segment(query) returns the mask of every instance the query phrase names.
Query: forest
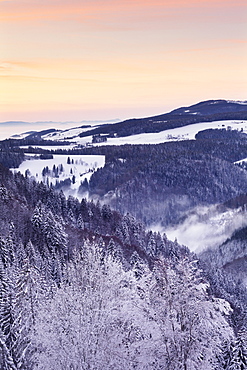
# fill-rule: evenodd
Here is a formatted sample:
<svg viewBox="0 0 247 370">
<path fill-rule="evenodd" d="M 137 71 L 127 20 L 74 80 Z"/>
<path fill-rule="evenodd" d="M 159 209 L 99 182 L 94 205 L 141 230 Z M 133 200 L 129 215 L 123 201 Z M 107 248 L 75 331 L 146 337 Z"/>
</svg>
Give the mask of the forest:
<svg viewBox="0 0 247 370">
<path fill-rule="evenodd" d="M 221 131 L 200 133 L 195 141 L 189 141 L 151 145 L 88 148 L 72 151 L 77 154 L 105 154 L 106 166 L 94 172 L 89 182 L 82 184 L 91 197 L 80 200 L 71 196 L 66 198 L 62 190 L 8 170 L 22 163 L 25 154 L 13 140 L 0 143 L 0 362 L 2 370 L 106 369 L 223 370 L 247 369 L 247 331 L 246 256 L 246 229 L 237 230 L 224 244 L 213 250 L 209 249 L 197 255 L 176 241 L 170 241 L 165 234 L 149 230 L 148 225 L 159 220 L 164 224 L 179 223 L 188 210 L 199 204 L 223 204 L 234 207 L 239 206 L 246 210 L 246 171 L 233 163 L 247 156 L 246 138 L 243 133 Z M 53 149 L 49 154 L 62 153 Z M 49 152 L 37 150 L 37 154 Z M 70 151 L 61 151 L 68 156 Z"/>
</svg>

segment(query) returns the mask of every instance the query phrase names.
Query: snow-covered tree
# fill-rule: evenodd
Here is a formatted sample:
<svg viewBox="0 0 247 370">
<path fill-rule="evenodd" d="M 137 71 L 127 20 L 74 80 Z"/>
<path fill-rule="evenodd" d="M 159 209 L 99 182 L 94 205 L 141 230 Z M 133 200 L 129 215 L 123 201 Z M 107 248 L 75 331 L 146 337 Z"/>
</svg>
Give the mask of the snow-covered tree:
<svg viewBox="0 0 247 370">
<path fill-rule="evenodd" d="M 155 349 L 157 342 L 156 323 L 150 321 L 143 316 L 145 302 L 140 296 L 135 277 L 132 271 L 124 271 L 120 263 L 116 262 L 110 255 L 105 257 L 103 265 L 98 247 L 87 243 L 77 257 L 77 261 L 69 266 L 69 283 L 58 289 L 54 297 L 40 310 L 36 326 L 36 346 L 43 348 L 36 355 L 38 369 L 50 369 L 59 368 L 68 369 L 72 368 L 115 369 L 151 369 L 151 363 L 155 361 Z"/>
<path fill-rule="evenodd" d="M 166 369 L 177 370 L 177 369 L 192 370 L 202 368 L 206 370 L 214 368 L 217 364 L 217 356 L 220 351 L 220 346 L 223 338 L 231 338 L 233 333 L 224 316 L 229 314 L 231 311 L 229 304 L 225 301 L 221 300 L 210 301 L 206 292 L 208 285 L 202 279 L 196 261 L 190 261 L 185 259 L 178 262 L 175 268 L 166 261 L 161 260 L 156 264 L 152 281 L 150 285 L 150 304 L 155 310 L 155 318 L 162 332 L 163 342 L 159 356 L 165 355 Z"/>
<path fill-rule="evenodd" d="M 238 334 L 233 347 L 233 352 L 232 350 L 233 355 L 227 368 L 225 369 L 229 370 L 246 370 L 247 368 L 247 335 L 246 331 L 240 331 Z"/>
</svg>

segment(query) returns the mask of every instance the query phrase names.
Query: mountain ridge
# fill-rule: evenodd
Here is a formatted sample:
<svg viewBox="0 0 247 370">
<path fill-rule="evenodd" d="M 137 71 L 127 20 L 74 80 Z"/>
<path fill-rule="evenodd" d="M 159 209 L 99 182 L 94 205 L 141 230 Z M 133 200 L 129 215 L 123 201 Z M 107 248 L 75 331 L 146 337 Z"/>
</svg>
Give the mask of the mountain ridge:
<svg viewBox="0 0 247 370">
<path fill-rule="evenodd" d="M 78 136 L 83 137 L 90 135 L 103 134 L 122 136 L 122 137 L 135 134 L 155 132 L 166 130 L 204 121 L 211 121 L 231 119 L 247 119 L 247 104 L 244 100 L 241 104 L 238 102 L 234 102 L 227 100 L 210 100 L 202 102 L 186 107 L 178 108 L 170 112 L 158 115 L 141 118 L 133 118 L 107 126 L 106 124 L 102 131 L 101 127 L 82 133 Z"/>
</svg>

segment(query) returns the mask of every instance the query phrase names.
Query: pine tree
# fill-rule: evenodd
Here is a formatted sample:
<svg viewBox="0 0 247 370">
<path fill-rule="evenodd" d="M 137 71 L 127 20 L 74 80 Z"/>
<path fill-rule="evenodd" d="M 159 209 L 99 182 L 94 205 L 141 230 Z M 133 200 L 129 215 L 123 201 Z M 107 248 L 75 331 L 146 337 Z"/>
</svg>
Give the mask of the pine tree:
<svg viewBox="0 0 247 370">
<path fill-rule="evenodd" d="M 12 248 L 11 247 L 4 238 L 0 237 L 0 257 L 5 267 L 7 267 L 10 263 L 11 259 L 10 252 Z"/>
<path fill-rule="evenodd" d="M 147 235 L 147 245 L 146 250 L 148 254 L 149 255 L 153 257 L 156 255 L 156 246 L 155 233 L 154 233 L 151 231 L 149 231 Z"/>
<path fill-rule="evenodd" d="M 83 230 L 84 228 L 84 223 L 81 213 L 80 213 L 77 220 L 77 226 L 78 228 Z"/>
<path fill-rule="evenodd" d="M 223 345 L 222 350 L 222 357 L 221 361 L 222 367 L 224 370 L 229 370 L 233 360 L 233 358 L 234 342 L 231 340 L 226 340 Z"/>
<path fill-rule="evenodd" d="M 233 357 L 229 366 L 229 370 L 246 370 L 247 368 L 247 336 L 246 331 L 243 330 L 238 333 L 234 346 L 233 351 Z"/>
<path fill-rule="evenodd" d="M 130 260 L 130 264 L 132 268 L 132 272 L 133 271 L 136 278 L 138 280 L 144 275 L 145 269 L 144 263 L 141 259 L 139 255 L 135 250 L 131 256 Z"/>
<path fill-rule="evenodd" d="M 6 370 L 14 370 L 18 369 L 25 370 L 29 370 L 24 364 L 24 354 L 22 350 L 26 346 L 22 342 L 23 339 L 25 342 L 25 335 L 20 341 L 20 336 L 22 336 L 23 328 L 20 322 L 23 319 L 19 313 L 19 309 L 16 297 L 16 287 L 10 280 L 7 276 L 4 268 L 0 260 L 0 289 L 1 293 L 0 300 L 0 342 L 2 350 L 1 357 L 2 364 L 1 365 L 1 369 Z"/>
<path fill-rule="evenodd" d="M 121 251 L 116 244 L 112 238 L 111 238 L 107 246 L 106 247 L 106 256 L 111 256 L 111 258 L 115 261 L 121 261 L 122 259 L 122 253 Z"/>
</svg>

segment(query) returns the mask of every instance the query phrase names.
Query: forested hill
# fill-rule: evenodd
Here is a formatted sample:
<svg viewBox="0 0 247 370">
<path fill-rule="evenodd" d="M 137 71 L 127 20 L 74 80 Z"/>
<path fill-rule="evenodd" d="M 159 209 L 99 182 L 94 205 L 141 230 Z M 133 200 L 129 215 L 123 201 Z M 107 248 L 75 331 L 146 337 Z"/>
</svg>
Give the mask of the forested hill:
<svg viewBox="0 0 247 370">
<path fill-rule="evenodd" d="M 247 102 L 238 102 L 222 100 L 208 100 L 188 107 L 184 107 L 176 109 L 171 112 L 155 116 L 142 118 L 129 119 L 119 123 L 104 125 L 80 134 L 79 136 L 82 137 L 99 134 L 118 135 L 116 136 L 121 137 L 143 133 L 160 132 L 166 130 L 201 122 L 208 122 L 224 120 L 243 120 L 247 119 Z"/>
<path fill-rule="evenodd" d="M 84 199 L 80 202 L 72 197 L 66 199 L 63 194 L 48 188 L 42 183 L 37 183 L 18 174 L 14 175 L 0 165 L 0 223 L 1 227 L 0 244 L 0 284 L 1 288 L 0 303 L 0 365 L 3 370 L 62 369 L 80 368 L 109 369 L 197 369 L 224 369 L 234 350 L 234 361 L 241 361 L 238 354 L 244 339 L 240 331 L 236 338 L 229 320 L 234 313 L 228 302 L 215 296 L 198 264 L 197 259 L 187 249 L 159 234 L 145 231 L 144 227 L 129 215 L 122 216 L 117 212 Z"/>
<path fill-rule="evenodd" d="M 247 158 L 247 135 L 241 131 L 224 129 L 200 131 L 196 136 L 196 140 L 188 140 L 173 142 L 168 142 L 156 145 L 137 145 L 107 146 L 65 150 L 61 149 L 57 150 L 32 149 L 31 152 L 71 155 L 77 154 L 82 155 L 92 154 L 97 155 L 105 155 L 106 163 L 104 167 L 99 169 L 93 173 L 89 181 L 82 181 L 80 188 L 80 195 L 88 193 L 90 197 L 97 199 L 108 204 L 113 208 L 123 214 L 127 212 L 132 214 L 139 220 L 147 225 L 158 223 L 164 226 L 179 223 L 193 207 L 200 205 L 207 205 L 229 201 L 237 196 L 247 193 L 247 172 L 233 162 Z M 0 160 L 5 166 L 12 167 L 18 166 L 23 160 L 24 156 L 23 149 L 18 148 L 22 141 L 14 140 L 9 140 L 1 143 Z M 57 185 L 57 189 L 65 187 L 67 183 Z"/>
<path fill-rule="evenodd" d="M 0 368 L 4 370 L 53 370 L 57 369 L 134 370 L 232 370 L 245 369 L 247 365 L 246 266 L 246 225 L 247 163 L 243 161 L 247 156 L 247 139 L 244 122 L 235 124 L 236 131 L 224 124 L 219 129 L 199 131 L 195 139 L 156 144 L 88 147 L 73 149 L 55 148 L 59 142 L 51 141 L 52 149 L 29 148 L 30 156 L 26 157 L 22 145 L 42 145 L 45 140 L 35 133 L 23 140 L 6 140 L 0 143 Z M 165 234 L 147 230 L 146 226 L 152 224 L 179 227 L 200 205 L 219 213 L 222 208 L 235 216 L 239 212 L 243 225 L 236 223 L 235 232 L 222 244 L 197 256 L 184 246 L 169 240 Z M 158 132 L 165 127 L 178 127 L 192 123 L 232 117 L 246 119 L 246 102 L 216 101 L 204 102 L 177 110 L 165 115 L 104 126 L 108 134 L 127 135 L 140 132 Z M 103 155 L 105 165 L 94 163 L 91 168 L 85 161 L 81 168 L 89 167 L 87 172 L 78 169 L 79 165 L 71 156 L 76 155 Z M 35 167 L 34 178 L 27 169 L 24 176 L 6 168 L 18 167 L 23 160 L 30 160 Z M 78 174 L 77 198 L 66 196 L 75 184 L 75 174 Z M 54 159 L 56 154 L 61 159 L 49 169 L 46 161 Z M 35 181 L 38 177 L 35 160 L 39 163 L 42 182 Z M 69 178 L 58 183 L 60 172 Z"/>
<path fill-rule="evenodd" d="M 227 201 L 239 195 L 247 192 L 247 172 L 241 169 L 232 162 L 234 162 L 247 157 L 247 142 L 246 135 L 236 131 L 223 130 L 207 130 L 197 135 L 197 139 L 193 141 L 184 141 L 167 143 L 156 145 L 127 145 L 119 147 L 104 147 L 87 149 L 86 153 L 106 154 L 106 164 L 104 168 L 99 169 L 92 175 L 88 187 L 90 194 L 97 195 L 106 200 L 116 209 L 122 212 L 129 212 L 147 224 L 158 223 L 165 225 L 177 223 L 184 217 L 188 210 L 198 205 L 208 205 Z"/>
</svg>

